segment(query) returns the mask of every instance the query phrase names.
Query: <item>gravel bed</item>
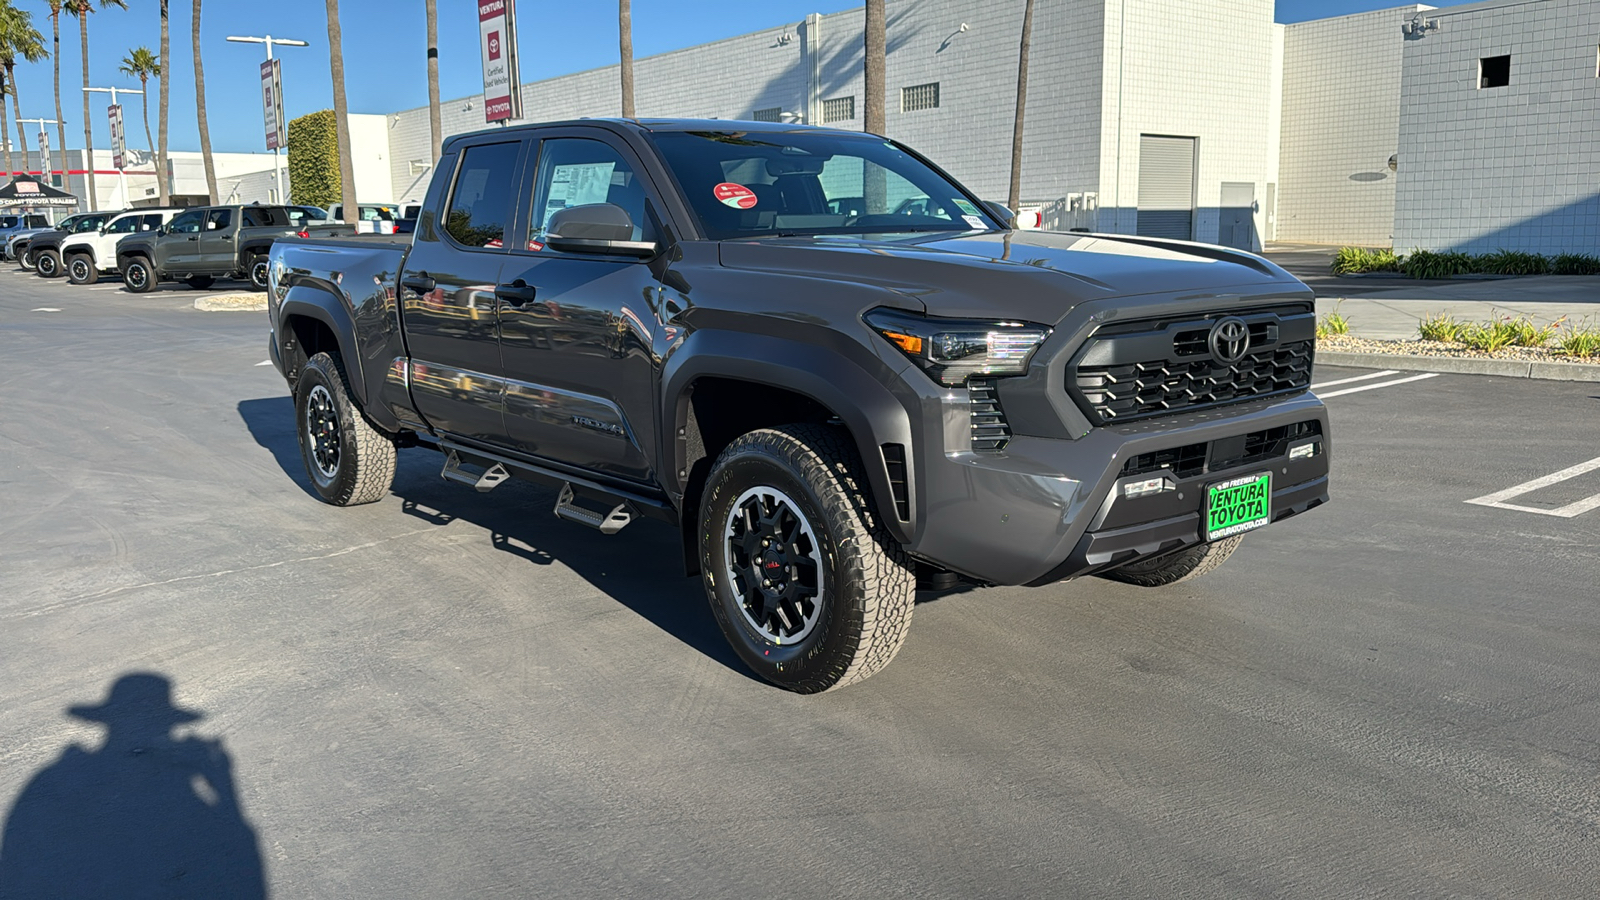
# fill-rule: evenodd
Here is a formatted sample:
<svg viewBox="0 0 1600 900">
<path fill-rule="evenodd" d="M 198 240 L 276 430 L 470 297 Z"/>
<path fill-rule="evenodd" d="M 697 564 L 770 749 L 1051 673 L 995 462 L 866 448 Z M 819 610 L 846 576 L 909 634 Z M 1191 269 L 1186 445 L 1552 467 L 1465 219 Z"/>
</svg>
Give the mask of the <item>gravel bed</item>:
<svg viewBox="0 0 1600 900">
<path fill-rule="evenodd" d="M 1600 358 L 1581 358 L 1565 355 L 1558 349 L 1547 347 L 1509 347 L 1491 353 L 1470 349 L 1459 343 L 1422 340 L 1374 340 L 1345 335 L 1338 335 L 1319 339 L 1317 343 L 1318 349 L 1337 351 L 1375 354 L 1508 360 L 1532 362 L 1599 363 Z"/>
</svg>

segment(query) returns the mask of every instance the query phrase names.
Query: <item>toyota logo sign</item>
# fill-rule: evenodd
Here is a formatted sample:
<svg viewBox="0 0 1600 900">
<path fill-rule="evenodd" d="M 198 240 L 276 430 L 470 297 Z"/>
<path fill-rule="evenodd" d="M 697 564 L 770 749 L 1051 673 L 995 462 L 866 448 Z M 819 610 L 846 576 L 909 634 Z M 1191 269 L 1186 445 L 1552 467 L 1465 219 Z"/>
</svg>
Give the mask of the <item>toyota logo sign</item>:
<svg viewBox="0 0 1600 900">
<path fill-rule="evenodd" d="M 1211 329 L 1208 340 L 1209 347 L 1215 359 L 1222 363 L 1230 365 L 1238 362 L 1243 358 L 1249 347 L 1249 329 L 1244 321 L 1236 317 L 1228 317 L 1220 320 Z"/>
</svg>

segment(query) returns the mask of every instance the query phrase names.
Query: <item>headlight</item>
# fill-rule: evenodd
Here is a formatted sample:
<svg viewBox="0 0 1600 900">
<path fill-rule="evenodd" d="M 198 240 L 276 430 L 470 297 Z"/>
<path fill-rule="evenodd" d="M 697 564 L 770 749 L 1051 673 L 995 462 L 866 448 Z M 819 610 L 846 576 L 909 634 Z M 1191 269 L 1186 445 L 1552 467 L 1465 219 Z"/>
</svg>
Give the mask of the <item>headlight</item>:
<svg viewBox="0 0 1600 900">
<path fill-rule="evenodd" d="M 879 308 L 866 313 L 863 320 L 942 385 L 957 386 L 964 384 L 969 377 L 986 375 L 1001 376 L 1025 374 L 1035 349 L 1052 333 L 1049 327 L 1020 322 L 930 318 L 901 311 Z"/>
</svg>

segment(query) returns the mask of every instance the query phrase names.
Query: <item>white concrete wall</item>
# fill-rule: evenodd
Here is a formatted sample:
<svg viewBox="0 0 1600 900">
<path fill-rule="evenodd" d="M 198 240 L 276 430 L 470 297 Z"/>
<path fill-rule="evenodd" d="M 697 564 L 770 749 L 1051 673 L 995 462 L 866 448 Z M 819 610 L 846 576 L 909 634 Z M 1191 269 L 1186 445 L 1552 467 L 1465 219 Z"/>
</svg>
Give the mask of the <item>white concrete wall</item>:
<svg viewBox="0 0 1600 900">
<path fill-rule="evenodd" d="M 1395 177 L 1387 162 L 1399 149 L 1403 24 L 1425 7 L 1407 6 L 1286 26 L 1283 72 L 1282 130 L 1277 232 L 1278 240 L 1377 246 L 1390 246 L 1394 219 Z"/>
<path fill-rule="evenodd" d="M 1503 248 L 1541 252 L 1600 253 L 1600 78 L 1596 78 L 1597 44 L 1600 40 L 1600 4 L 1592 0 L 1508 0 L 1426 13 L 1439 27 L 1405 43 L 1394 244 L 1397 250 L 1420 248 L 1487 252 Z M 1479 90 L 1477 78 L 1480 58 L 1511 54 L 1510 85 Z"/>
<path fill-rule="evenodd" d="M 381 114 L 353 114 L 348 116 L 356 191 L 358 202 L 371 202 L 384 203 L 395 202 L 389 142 L 390 116 Z"/>
</svg>

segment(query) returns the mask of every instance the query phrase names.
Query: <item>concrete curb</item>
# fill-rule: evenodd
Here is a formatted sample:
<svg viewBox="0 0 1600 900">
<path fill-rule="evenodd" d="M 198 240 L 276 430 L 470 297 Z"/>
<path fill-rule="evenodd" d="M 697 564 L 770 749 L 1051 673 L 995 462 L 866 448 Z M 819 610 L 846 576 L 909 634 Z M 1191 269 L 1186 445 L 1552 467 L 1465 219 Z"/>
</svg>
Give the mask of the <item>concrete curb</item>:
<svg viewBox="0 0 1600 900">
<path fill-rule="evenodd" d="M 1585 382 L 1600 382 L 1600 364 L 1530 361 L 1367 353 L 1318 350 L 1315 357 L 1318 363 L 1329 365 L 1461 374 L 1471 374 L 1547 380 Z"/>
<path fill-rule="evenodd" d="M 262 293 L 244 293 L 228 294 L 197 298 L 193 304 L 194 308 L 201 311 L 265 311 L 267 307 L 267 295 Z"/>
</svg>

